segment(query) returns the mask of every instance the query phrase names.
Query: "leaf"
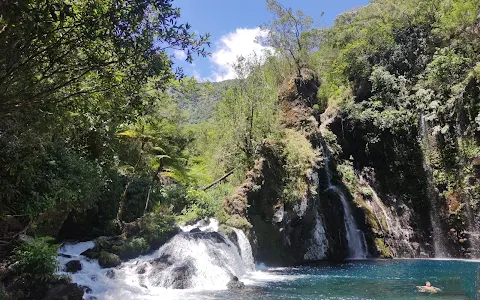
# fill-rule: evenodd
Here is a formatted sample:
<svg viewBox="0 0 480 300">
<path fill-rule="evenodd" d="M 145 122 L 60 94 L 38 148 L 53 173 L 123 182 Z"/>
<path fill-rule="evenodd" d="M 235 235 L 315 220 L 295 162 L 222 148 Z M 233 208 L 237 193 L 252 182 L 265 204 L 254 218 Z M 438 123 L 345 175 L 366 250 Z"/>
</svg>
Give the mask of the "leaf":
<svg viewBox="0 0 480 300">
<path fill-rule="evenodd" d="M 134 138 L 139 137 L 140 134 L 136 131 L 132 130 L 128 130 L 121 132 L 117 133 L 117 136 L 122 137 L 127 137 Z"/>
</svg>

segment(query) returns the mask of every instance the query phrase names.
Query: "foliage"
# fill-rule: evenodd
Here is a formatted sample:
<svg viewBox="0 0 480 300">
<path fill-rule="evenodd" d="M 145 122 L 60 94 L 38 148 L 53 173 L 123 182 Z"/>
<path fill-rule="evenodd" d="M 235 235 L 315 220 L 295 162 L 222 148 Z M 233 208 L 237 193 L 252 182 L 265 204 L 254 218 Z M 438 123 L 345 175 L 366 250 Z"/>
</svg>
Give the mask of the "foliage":
<svg viewBox="0 0 480 300">
<path fill-rule="evenodd" d="M 141 219 L 140 224 L 140 231 L 137 235 L 144 238 L 146 242 L 150 245 L 151 249 L 156 249 L 170 239 L 174 235 L 176 234 L 176 226 L 174 217 L 171 215 L 161 213 L 159 208 L 157 211 L 146 215 Z"/>
<path fill-rule="evenodd" d="M 283 191 L 283 197 L 285 202 L 289 204 L 293 204 L 304 197 L 307 190 L 307 184 L 306 179 L 308 173 L 316 163 L 316 154 L 312 147 L 312 145 L 305 137 L 305 136 L 298 132 L 290 129 L 285 129 L 285 136 L 282 141 L 284 142 L 283 154 L 285 158 L 286 163 L 284 167 L 286 172 L 286 182 Z"/>
<path fill-rule="evenodd" d="M 131 259 L 137 257 L 142 254 L 146 253 L 150 248 L 145 239 L 143 238 L 133 238 L 120 245 L 114 245 L 112 248 L 112 252 L 118 255 L 120 259 L 124 260 L 127 259 Z"/>
<path fill-rule="evenodd" d="M 208 35 L 194 35 L 189 24 L 180 21 L 180 10 L 174 7 L 171 0 L 161 1 L 83 1 L 67 2 L 55 1 L 24 1 L 3 3 L 0 15 L 0 80 L 2 99 L 0 105 L 0 184 L 4 187 L 0 193 L 0 205 L 4 214 L 13 215 L 26 226 L 40 216 L 53 211 L 76 214 L 82 213 L 99 215 L 98 225 L 108 223 L 121 202 L 133 208 L 130 218 L 138 217 L 158 202 L 158 177 L 167 177 L 187 182 L 185 167 L 185 148 L 190 138 L 180 124 L 184 120 L 168 88 L 178 85 L 175 80 L 183 76 L 181 69 L 175 70 L 169 53 L 173 50 L 184 50 L 187 62 L 191 62 L 194 55 L 207 56 Z M 146 188 L 129 194 L 128 186 L 132 183 Z M 142 126 L 146 129 L 141 138 L 137 136 Z M 2 236 L 9 236 L 13 233 L 2 232 Z M 141 149 L 140 143 L 145 143 L 145 149 Z"/>
<path fill-rule="evenodd" d="M 22 244 L 15 249 L 13 257 L 13 260 L 18 262 L 17 269 L 21 277 L 32 289 L 36 289 L 35 285 L 43 286 L 45 284 L 50 282 L 56 278 L 56 272 L 58 267 L 56 258 L 58 246 L 50 243 L 52 240 L 44 238 L 37 238 L 37 239 Z"/>
<path fill-rule="evenodd" d="M 285 8 L 276 0 L 267 0 L 267 8 L 274 16 L 274 20 L 270 23 L 263 26 L 262 29 L 267 32 L 267 37 L 262 41 L 267 45 L 273 48 L 285 57 L 292 61 L 298 76 L 301 76 L 301 69 L 307 66 L 309 59 L 308 55 L 318 46 L 318 34 L 312 27 L 313 19 L 305 14 L 301 11 L 293 12 L 292 8 Z"/>
</svg>

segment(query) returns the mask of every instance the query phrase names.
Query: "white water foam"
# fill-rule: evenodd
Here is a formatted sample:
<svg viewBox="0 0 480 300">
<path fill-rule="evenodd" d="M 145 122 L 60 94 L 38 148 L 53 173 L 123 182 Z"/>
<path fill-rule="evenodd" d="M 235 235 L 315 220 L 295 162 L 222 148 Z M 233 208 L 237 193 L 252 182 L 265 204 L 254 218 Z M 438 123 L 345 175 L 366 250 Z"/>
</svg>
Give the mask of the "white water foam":
<svg viewBox="0 0 480 300">
<path fill-rule="evenodd" d="M 188 232 L 196 228 L 200 229 L 201 231 L 210 232 L 218 232 L 219 226 L 219 222 L 215 218 L 211 218 L 207 221 L 203 220 L 198 221 L 196 224 L 192 225 L 179 226 L 182 231 L 184 232 Z"/>
<path fill-rule="evenodd" d="M 177 299 L 198 299 L 204 297 L 201 292 L 207 290 L 223 290 L 233 274 L 238 277 L 248 286 L 265 284 L 268 282 L 295 279 L 291 276 L 278 275 L 260 271 L 255 271 L 250 245 L 244 233 L 238 229 L 234 229 L 237 235 L 240 250 L 229 240 L 218 242 L 224 236 L 217 233 L 212 233 L 213 229 L 218 228 L 218 221 L 211 219 L 209 224 L 199 224 L 197 228 L 204 229 L 206 233 L 180 233 L 159 249 L 150 255 L 141 256 L 123 263 L 119 267 L 103 269 L 99 266 L 97 260 L 91 260 L 79 254 L 95 246 L 93 242 L 85 242 L 73 244 L 65 244 L 59 250 L 58 262 L 61 268 L 70 260 L 79 260 L 82 264 L 82 269 L 75 274 L 67 273 L 62 269 L 58 273 L 71 275 L 73 283 L 87 287 L 89 292 L 84 295 L 84 299 L 112 300 L 127 299 Z M 178 266 L 185 262 L 192 263 L 195 267 L 196 272 L 192 279 L 192 288 L 183 290 L 166 288 L 172 281 L 175 266 Z M 152 261 L 161 257 L 163 254 L 167 254 L 168 259 L 173 261 L 173 265 L 158 268 Z M 207 238 L 201 237 L 207 234 Z"/>
</svg>

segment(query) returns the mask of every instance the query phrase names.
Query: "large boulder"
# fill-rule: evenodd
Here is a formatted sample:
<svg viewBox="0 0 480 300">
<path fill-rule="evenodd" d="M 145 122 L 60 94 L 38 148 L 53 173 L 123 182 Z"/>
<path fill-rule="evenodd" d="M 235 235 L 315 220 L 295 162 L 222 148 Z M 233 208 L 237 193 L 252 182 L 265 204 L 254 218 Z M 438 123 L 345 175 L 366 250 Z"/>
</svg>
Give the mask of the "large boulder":
<svg viewBox="0 0 480 300">
<path fill-rule="evenodd" d="M 84 294 L 84 290 L 75 283 L 64 283 L 60 284 L 56 284 L 51 287 L 48 291 L 46 296 L 43 300 L 82 300 Z"/>
<path fill-rule="evenodd" d="M 121 261 L 118 255 L 114 254 L 104 251 L 102 251 L 99 256 L 98 261 L 99 265 L 103 268 L 110 268 L 115 267 L 121 264 Z"/>
<path fill-rule="evenodd" d="M 82 265 L 80 261 L 78 260 L 73 260 L 66 263 L 65 268 L 66 272 L 75 273 L 81 270 L 82 270 Z"/>
</svg>

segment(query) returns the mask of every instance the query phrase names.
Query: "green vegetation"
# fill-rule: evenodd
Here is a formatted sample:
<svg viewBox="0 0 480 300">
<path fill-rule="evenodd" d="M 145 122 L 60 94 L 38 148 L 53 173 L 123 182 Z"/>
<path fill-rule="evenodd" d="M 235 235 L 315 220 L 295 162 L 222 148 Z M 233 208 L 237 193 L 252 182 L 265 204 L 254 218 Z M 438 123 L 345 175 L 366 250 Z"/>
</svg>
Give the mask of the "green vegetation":
<svg viewBox="0 0 480 300">
<path fill-rule="evenodd" d="M 371 196 L 359 182 L 359 174 L 366 168 L 373 168 L 382 195 L 391 195 L 423 217 L 430 210 L 426 186 L 430 174 L 442 204 L 454 195 L 460 195 L 465 205 L 456 206 L 455 214 L 466 214 L 465 204 L 471 205 L 476 216 L 480 208 L 480 43 L 480 0 L 374 0 L 368 5 L 340 14 L 331 28 L 316 28 L 313 20 L 302 12 L 283 7 L 275 0 L 265 1 L 274 19 L 262 27 L 269 33 L 261 42 L 275 49 L 276 53 L 263 53 L 239 58 L 234 65 L 236 79 L 220 83 L 198 83 L 194 78 L 183 78 L 182 70 L 175 68 L 170 56 L 172 50 L 184 50 L 190 63 L 195 55 L 207 56 L 208 35 L 196 35 L 187 23 L 180 23 L 180 12 L 171 1 L 123 0 L 27 1 L 1 3 L 0 25 L 0 240 L 12 245 L 20 234 L 72 239 L 105 235 L 120 236 L 121 242 L 113 244 L 98 239 L 95 256 L 108 266 L 159 247 L 176 233 L 176 225 L 214 216 L 228 226 L 250 229 L 252 220 L 271 223 L 273 210 L 280 207 L 290 209 L 300 200 L 317 192 L 309 189 L 311 169 L 320 168 L 321 157 L 319 141 L 323 139 L 332 153 L 333 179 L 349 191 L 354 202 L 356 193 Z M 54 246 L 37 240 L 16 250 L 13 256 L 28 281 L 46 283 L 53 275 Z M 382 239 L 375 237 L 371 241 L 386 258 L 392 255 Z M 371 227 L 379 226 L 361 199 L 357 204 L 363 207 Z M 443 219 L 449 224 L 459 232 L 466 229 L 466 223 Z M 258 234 L 268 236 L 277 229 L 272 225 Z M 445 208 L 438 215 L 448 215 Z"/>
<path fill-rule="evenodd" d="M 19 290 L 21 295 L 27 298 L 33 298 L 42 293 L 43 293 L 46 285 L 59 279 L 59 276 L 54 273 L 58 270 L 57 261 L 57 252 L 58 246 L 54 244 L 51 244 L 51 239 L 47 238 L 40 238 L 36 239 L 27 239 L 22 244 L 15 248 L 12 259 L 17 262 L 14 266 L 14 271 L 17 276 L 14 286 L 14 290 Z"/>
</svg>

